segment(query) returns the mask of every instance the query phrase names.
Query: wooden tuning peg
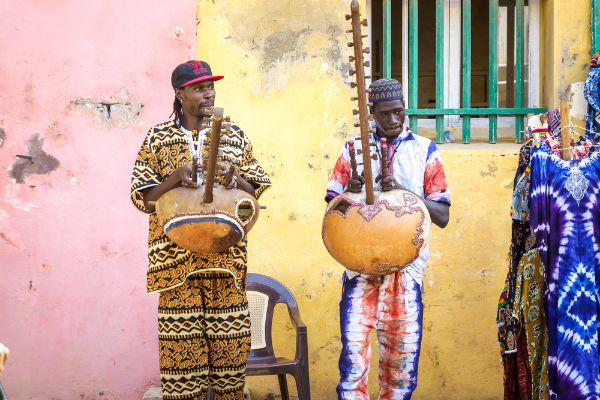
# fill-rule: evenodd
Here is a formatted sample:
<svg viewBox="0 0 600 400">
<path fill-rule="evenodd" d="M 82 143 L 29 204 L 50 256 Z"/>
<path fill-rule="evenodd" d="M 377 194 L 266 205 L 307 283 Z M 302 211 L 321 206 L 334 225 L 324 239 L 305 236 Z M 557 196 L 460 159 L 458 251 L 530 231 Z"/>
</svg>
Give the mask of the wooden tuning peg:
<svg viewBox="0 0 600 400">
<path fill-rule="evenodd" d="M 350 87 L 352 88 L 356 88 L 357 86 L 358 85 L 354 82 L 350 82 Z"/>
<path fill-rule="evenodd" d="M 369 36 L 367 35 L 361 35 L 361 38 L 366 38 Z"/>
<path fill-rule="evenodd" d="M 360 123 L 359 122 L 355 122 L 357 123 L 354 123 L 354 127 L 360 127 Z"/>
<path fill-rule="evenodd" d="M 365 67 L 370 67 L 370 61 L 365 61 L 364 64 Z"/>
<path fill-rule="evenodd" d="M 371 48 L 367 47 L 363 49 L 363 52 L 368 54 L 370 53 L 370 49 Z"/>
<path fill-rule="evenodd" d="M 366 74 L 365 79 L 369 79 L 373 77 L 371 75 L 367 75 Z"/>
<path fill-rule="evenodd" d="M 361 22 L 361 25 L 366 26 L 364 27 L 368 26 L 368 22 L 367 19 L 363 19 Z"/>
<path fill-rule="evenodd" d="M 355 109 L 352 110 L 353 115 L 357 115 L 359 114 L 359 110 Z"/>
<path fill-rule="evenodd" d="M 352 70 L 349 70 L 349 75 L 352 76 L 357 73 L 355 72 L 357 71 Z"/>
<path fill-rule="evenodd" d="M 354 43 L 353 42 L 349 42 L 347 43 L 348 47 L 353 47 L 354 45 Z"/>
<path fill-rule="evenodd" d="M 347 33 L 353 33 L 353 30 L 351 29 L 344 31 Z"/>
<path fill-rule="evenodd" d="M 354 96 L 356 97 L 351 97 L 351 101 L 357 101 L 358 99 L 358 97 Z"/>
<path fill-rule="evenodd" d="M 353 56 L 349 56 L 349 62 L 354 62 L 355 61 L 355 57 Z"/>
<path fill-rule="evenodd" d="M 346 20 L 349 20 L 353 17 L 349 14 L 346 14 L 345 16 Z"/>
</svg>

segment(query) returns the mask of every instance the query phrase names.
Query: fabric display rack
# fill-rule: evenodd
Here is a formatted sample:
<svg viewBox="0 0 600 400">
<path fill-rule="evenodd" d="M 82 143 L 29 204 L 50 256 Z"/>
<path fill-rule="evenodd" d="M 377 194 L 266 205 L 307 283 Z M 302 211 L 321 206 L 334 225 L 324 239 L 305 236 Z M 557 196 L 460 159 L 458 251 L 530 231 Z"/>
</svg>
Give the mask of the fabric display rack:
<svg viewBox="0 0 600 400">
<path fill-rule="evenodd" d="M 543 115 L 530 118 L 525 143 L 521 148 L 513 186 L 512 217 L 512 236 L 509 252 L 509 266 L 505 285 L 499 300 L 497 317 L 499 338 L 504 374 L 504 400 L 550 399 L 563 400 L 580 400 L 600 399 L 600 378 L 598 337 L 600 318 L 600 151 L 600 68 L 597 53 L 592 59 L 589 74 L 584 87 L 584 95 L 589 105 L 585 128 L 571 124 L 569 100 L 562 101 L 560 108 Z M 585 133 L 576 139 L 572 133 L 574 127 Z"/>
</svg>

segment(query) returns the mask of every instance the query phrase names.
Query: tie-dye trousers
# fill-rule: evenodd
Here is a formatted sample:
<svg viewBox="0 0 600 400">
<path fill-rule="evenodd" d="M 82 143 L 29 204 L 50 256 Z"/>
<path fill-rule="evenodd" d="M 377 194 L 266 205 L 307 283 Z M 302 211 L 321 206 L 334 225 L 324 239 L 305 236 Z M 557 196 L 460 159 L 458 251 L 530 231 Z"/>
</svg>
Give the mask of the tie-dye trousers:
<svg viewBox="0 0 600 400">
<path fill-rule="evenodd" d="M 342 352 L 339 360 L 340 380 L 337 390 L 339 400 L 369 400 L 367 385 L 371 351 L 369 338 L 371 330 L 376 329 L 380 351 L 379 368 L 379 400 L 405 400 L 410 398 L 417 385 L 418 364 L 422 329 L 422 305 L 420 285 L 408 274 L 400 272 L 382 277 L 359 275 L 350 278 L 344 273 L 340 314 Z"/>
</svg>

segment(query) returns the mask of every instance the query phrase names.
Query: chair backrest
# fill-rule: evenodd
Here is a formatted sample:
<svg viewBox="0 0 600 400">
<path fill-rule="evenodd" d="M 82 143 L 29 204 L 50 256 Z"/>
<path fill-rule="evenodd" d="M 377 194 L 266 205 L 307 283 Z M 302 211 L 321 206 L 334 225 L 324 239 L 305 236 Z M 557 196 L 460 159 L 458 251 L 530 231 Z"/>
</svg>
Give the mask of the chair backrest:
<svg viewBox="0 0 600 400">
<path fill-rule="evenodd" d="M 278 303 L 283 303 L 287 305 L 288 309 L 297 309 L 297 303 L 291 292 L 281 283 L 275 279 L 261 274 L 249 273 L 247 277 L 246 291 L 249 304 L 251 323 L 251 346 L 250 359 L 275 359 L 272 343 L 272 324 L 274 309 Z"/>
</svg>

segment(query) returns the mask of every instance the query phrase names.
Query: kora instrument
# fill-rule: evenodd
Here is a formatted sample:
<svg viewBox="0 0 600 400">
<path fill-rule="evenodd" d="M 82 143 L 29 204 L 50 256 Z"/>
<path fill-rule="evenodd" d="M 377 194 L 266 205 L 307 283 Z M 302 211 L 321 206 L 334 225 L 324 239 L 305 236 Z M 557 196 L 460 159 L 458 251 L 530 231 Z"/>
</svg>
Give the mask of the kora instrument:
<svg viewBox="0 0 600 400">
<path fill-rule="evenodd" d="M 159 198 L 156 204 L 156 213 L 167 237 L 182 248 L 201 254 L 223 252 L 243 239 L 253 226 L 258 218 L 260 208 L 256 199 L 246 192 L 236 188 L 227 189 L 226 185 L 233 179 L 233 165 L 224 179 L 224 185 L 215 182 L 215 174 L 221 133 L 222 129 L 229 130 L 229 123 L 223 123 L 223 108 L 214 108 L 213 115 L 211 119 L 211 130 L 208 146 L 208 158 L 204 184 L 197 185 L 197 175 L 198 157 L 194 157 L 192 176 L 197 187 L 186 187 L 182 186 L 169 191 Z"/>
<path fill-rule="evenodd" d="M 354 56 L 350 56 L 350 62 L 355 62 L 355 71 L 350 71 L 350 75 L 356 74 L 356 83 L 352 82 L 351 86 L 357 89 L 357 97 L 351 98 L 358 101 L 358 110 L 353 111 L 360 121 L 354 126 L 360 128 L 362 163 L 366 191 L 359 193 L 346 192 L 331 200 L 326 210 L 322 227 L 322 236 L 325 246 L 333 258 L 346 268 L 359 273 L 374 275 L 384 275 L 400 271 L 418 258 L 421 252 L 428 244 L 431 221 L 429 213 L 425 205 L 418 196 L 408 191 L 397 189 L 389 191 L 374 191 L 371 164 L 371 158 L 377 159 L 377 154 L 370 155 L 369 131 L 367 119 L 369 115 L 365 83 L 364 67 L 370 65 L 363 58 L 363 53 L 369 53 L 369 48 L 363 49 L 362 43 L 361 26 L 367 26 L 367 19 L 361 21 L 358 1 L 351 1 L 351 14 L 346 15 L 346 19 L 351 21 L 352 29 L 346 32 L 353 34 L 353 41 L 347 44 L 354 49 Z M 381 178 L 389 175 L 386 138 L 381 138 Z M 352 177 L 358 178 L 356 155 L 353 141 L 348 141 Z"/>
</svg>

